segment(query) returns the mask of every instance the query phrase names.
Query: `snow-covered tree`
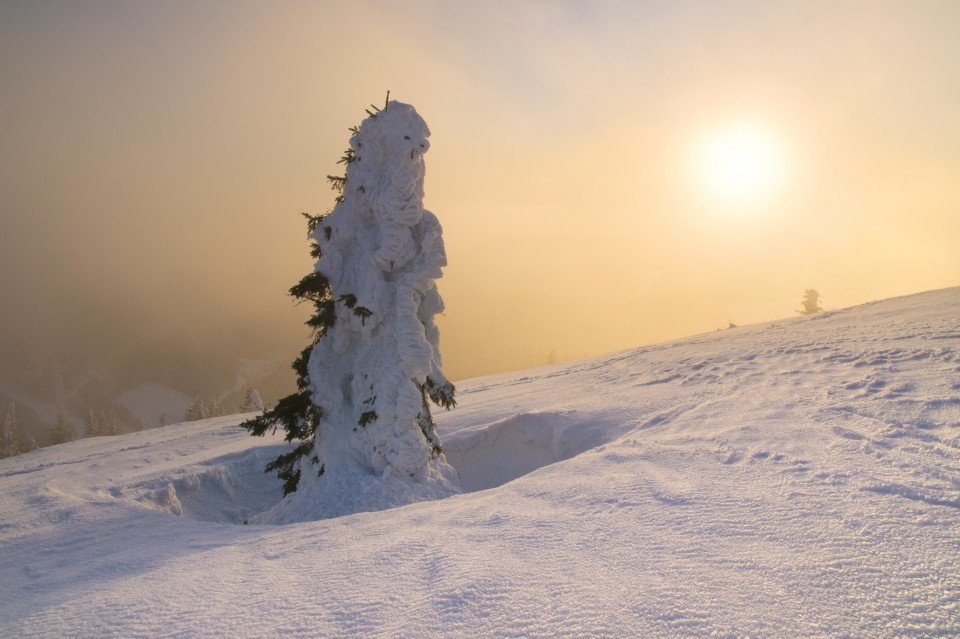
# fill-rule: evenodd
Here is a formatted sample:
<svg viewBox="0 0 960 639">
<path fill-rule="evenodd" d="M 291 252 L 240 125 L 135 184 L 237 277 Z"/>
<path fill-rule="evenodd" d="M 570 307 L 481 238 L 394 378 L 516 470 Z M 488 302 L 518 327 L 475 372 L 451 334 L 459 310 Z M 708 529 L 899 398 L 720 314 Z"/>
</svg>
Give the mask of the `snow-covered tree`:
<svg viewBox="0 0 960 639">
<path fill-rule="evenodd" d="M 29 433 L 24 433 L 21 440 L 21 445 L 18 454 L 23 454 L 38 449 L 39 447 L 35 437 Z"/>
<path fill-rule="evenodd" d="M 111 429 L 106 412 L 103 408 L 98 411 L 98 419 L 100 431 L 100 435 L 105 436 L 112 434 Z"/>
<path fill-rule="evenodd" d="M 201 393 L 198 392 L 195 396 L 192 404 L 188 407 L 183 416 L 183 422 L 194 421 L 205 419 L 209 416 L 208 407 Z"/>
<path fill-rule="evenodd" d="M 294 363 L 299 392 L 280 400 L 276 407 L 243 424 L 256 436 L 283 426 L 287 440 L 299 443 L 267 466 L 284 481 L 284 500 L 267 516 L 275 522 L 313 519 L 394 506 L 418 500 L 442 497 L 458 491 L 456 473 L 445 461 L 430 410 L 430 401 L 446 408 L 454 406 L 454 386 L 442 375 L 438 331 L 433 317 L 444 309 L 435 283 L 446 263 L 441 227 L 435 215 L 423 209 L 424 154 L 429 147 L 427 126 L 412 106 L 389 100 L 383 110 L 374 110 L 354 132 L 344 158 L 346 177 L 328 177 L 339 194 L 333 211 L 322 217 L 306 215 L 316 268 L 289 291 L 294 297 L 314 303 L 316 312 L 307 323 L 314 331 L 314 339 Z"/>
<path fill-rule="evenodd" d="M 250 387 L 247 391 L 246 396 L 241 406 L 241 412 L 259 412 L 264 410 L 264 406 L 257 390 Z"/>
<path fill-rule="evenodd" d="M 10 401 L 4 419 L 0 427 L 0 458 L 18 455 L 37 449 L 38 445 L 34 437 L 24 432 L 22 423 L 18 415 L 15 402 Z"/>
<path fill-rule="evenodd" d="M 67 412 L 64 405 L 61 405 L 59 414 L 50 435 L 50 441 L 51 445 L 56 445 L 77 439 L 77 432 L 73 421 Z"/>
<path fill-rule="evenodd" d="M 118 422 L 129 425 L 131 431 L 143 431 L 143 426 L 142 421 L 127 408 L 122 402 L 114 401 L 110 407 L 110 414 L 116 418 Z"/>
<path fill-rule="evenodd" d="M 197 392 L 192 403 L 185 412 L 183 416 L 183 421 L 195 421 L 219 416 L 223 416 L 225 412 L 221 404 L 218 400 L 209 401 L 205 400 L 201 393 Z"/>
<path fill-rule="evenodd" d="M 219 400 L 212 400 L 207 406 L 206 417 L 213 417 L 222 416 L 226 414 L 226 412 L 223 407 Z"/>
<path fill-rule="evenodd" d="M 813 289 L 805 289 L 801 302 L 802 308 L 796 312 L 804 315 L 820 313 L 823 309 L 819 304 L 819 293 Z"/>
<path fill-rule="evenodd" d="M 3 422 L 0 425 L 0 458 L 4 458 L 16 455 L 19 448 L 18 433 L 20 428 L 19 423 L 19 419 L 17 415 L 15 402 L 11 401 L 8 405 Z"/>
<path fill-rule="evenodd" d="M 123 434 L 122 429 L 116 416 L 111 414 L 108 418 L 105 414 L 102 422 L 103 434 L 109 436 L 117 436 Z"/>
<path fill-rule="evenodd" d="M 92 408 L 88 412 L 85 422 L 84 429 L 84 437 L 86 438 L 99 436 L 103 435 L 103 430 L 101 422 L 98 416 Z"/>
</svg>

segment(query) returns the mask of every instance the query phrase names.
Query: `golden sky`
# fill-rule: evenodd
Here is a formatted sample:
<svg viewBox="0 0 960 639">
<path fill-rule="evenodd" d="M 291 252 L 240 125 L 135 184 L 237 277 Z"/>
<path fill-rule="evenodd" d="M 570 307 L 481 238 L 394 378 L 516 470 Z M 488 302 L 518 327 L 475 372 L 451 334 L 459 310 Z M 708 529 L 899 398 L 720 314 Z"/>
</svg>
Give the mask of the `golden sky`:
<svg viewBox="0 0 960 639">
<path fill-rule="evenodd" d="M 27 0 L 0 4 L 0 181 L 3 332 L 53 336 L 80 329 L 96 332 L 230 337 L 264 349 L 306 343 L 305 308 L 293 308 L 285 290 L 311 268 L 300 211 L 321 213 L 333 206 L 326 180 L 369 103 L 391 97 L 414 105 L 432 130 L 424 201 L 444 225 L 449 264 L 440 286 L 448 308 L 440 322 L 447 373 L 456 379 L 663 341 L 727 326 L 790 317 L 806 288 L 817 288 L 827 309 L 960 284 L 960 77 L 957 71 L 960 3 L 949 1 L 646 2 L 414 1 L 286 2 L 55 2 Z"/>
</svg>

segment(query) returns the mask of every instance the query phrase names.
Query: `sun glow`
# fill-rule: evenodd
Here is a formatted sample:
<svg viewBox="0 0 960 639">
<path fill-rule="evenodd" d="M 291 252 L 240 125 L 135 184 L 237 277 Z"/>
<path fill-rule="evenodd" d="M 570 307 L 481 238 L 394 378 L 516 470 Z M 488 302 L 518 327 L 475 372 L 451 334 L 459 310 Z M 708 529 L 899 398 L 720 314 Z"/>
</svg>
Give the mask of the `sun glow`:
<svg viewBox="0 0 960 639">
<path fill-rule="evenodd" d="M 781 190 L 785 176 L 785 154 L 781 144 L 775 135 L 760 125 L 749 123 L 740 123 L 727 126 L 707 136 L 700 144 L 695 159 L 696 182 L 709 203 L 739 210 L 747 210 L 768 204 Z"/>
</svg>

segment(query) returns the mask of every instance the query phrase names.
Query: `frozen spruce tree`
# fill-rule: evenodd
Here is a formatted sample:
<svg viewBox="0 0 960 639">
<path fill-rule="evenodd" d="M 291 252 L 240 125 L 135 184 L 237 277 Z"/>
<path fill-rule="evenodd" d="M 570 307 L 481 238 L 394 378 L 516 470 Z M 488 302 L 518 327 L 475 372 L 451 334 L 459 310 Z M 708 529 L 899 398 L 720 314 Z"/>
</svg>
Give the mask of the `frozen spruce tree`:
<svg viewBox="0 0 960 639">
<path fill-rule="evenodd" d="M 819 313 L 823 310 L 819 303 L 820 295 L 815 289 L 805 289 L 801 303 L 803 308 L 797 311 L 799 313 L 803 315 L 807 315 Z"/>
<path fill-rule="evenodd" d="M 51 445 L 55 445 L 72 441 L 77 439 L 77 435 L 76 428 L 64 405 L 61 404 L 58 416 L 50 435 L 50 441 Z"/>
<path fill-rule="evenodd" d="M 307 216 L 315 269 L 290 290 L 294 297 L 314 303 L 317 312 L 307 323 L 314 329 L 314 340 L 294 363 L 299 391 L 244 425 L 256 436 L 281 425 L 296 446 L 266 467 L 284 481 L 284 499 L 259 521 L 279 523 L 325 518 L 392 507 L 421 500 L 440 498 L 459 492 L 457 473 L 445 460 L 431 415 L 430 402 L 449 409 L 454 405 L 454 388 L 442 374 L 438 331 L 433 317 L 444 309 L 435 282 L 446 262 L 440 223 L 422 204 L 425 167 L 423 156 L 428 149 L 429 128 L 412 106 L 388 99 L 384 109 L 370 111 L 360 127 L 351 129 L 350 147 L 341 160 L 346 166 L 346 176 L 328 178 L 339 193 L 334 209 L 324 217 Z"/>
<path fill-rule="evenodd" d="M 264 405 L 257 390 L 249 387 L 245 398 L 241 406 L 241 412 L 259 412 L 264 410 Z"/>
</svg>

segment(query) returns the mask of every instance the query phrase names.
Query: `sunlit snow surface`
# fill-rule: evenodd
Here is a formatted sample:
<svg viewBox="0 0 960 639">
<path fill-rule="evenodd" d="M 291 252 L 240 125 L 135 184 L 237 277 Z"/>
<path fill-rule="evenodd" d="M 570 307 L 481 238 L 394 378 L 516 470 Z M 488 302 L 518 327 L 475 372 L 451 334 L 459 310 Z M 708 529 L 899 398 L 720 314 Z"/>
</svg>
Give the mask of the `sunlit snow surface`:
<svg viewBox="0 0 960 639">
<path fill-rule="evenodd" d="M 280 497 L 277 481 L 259 470 L 285 446 L 280 439 L 253 439 L 237 427 L 241 415 L 62 445 L 0 462 L 0 637 L 103 637 L 746 636 L 953 636 L 960 631 L 960 291 L 954 288 L 767 324 L 737 328 L 637 350 L 460 383 L 457 410 L 437 416 L 449 458 L 460 473 L 466 494 L 385 511 L 285 526 L 242 525 Z"/>
</svg>

